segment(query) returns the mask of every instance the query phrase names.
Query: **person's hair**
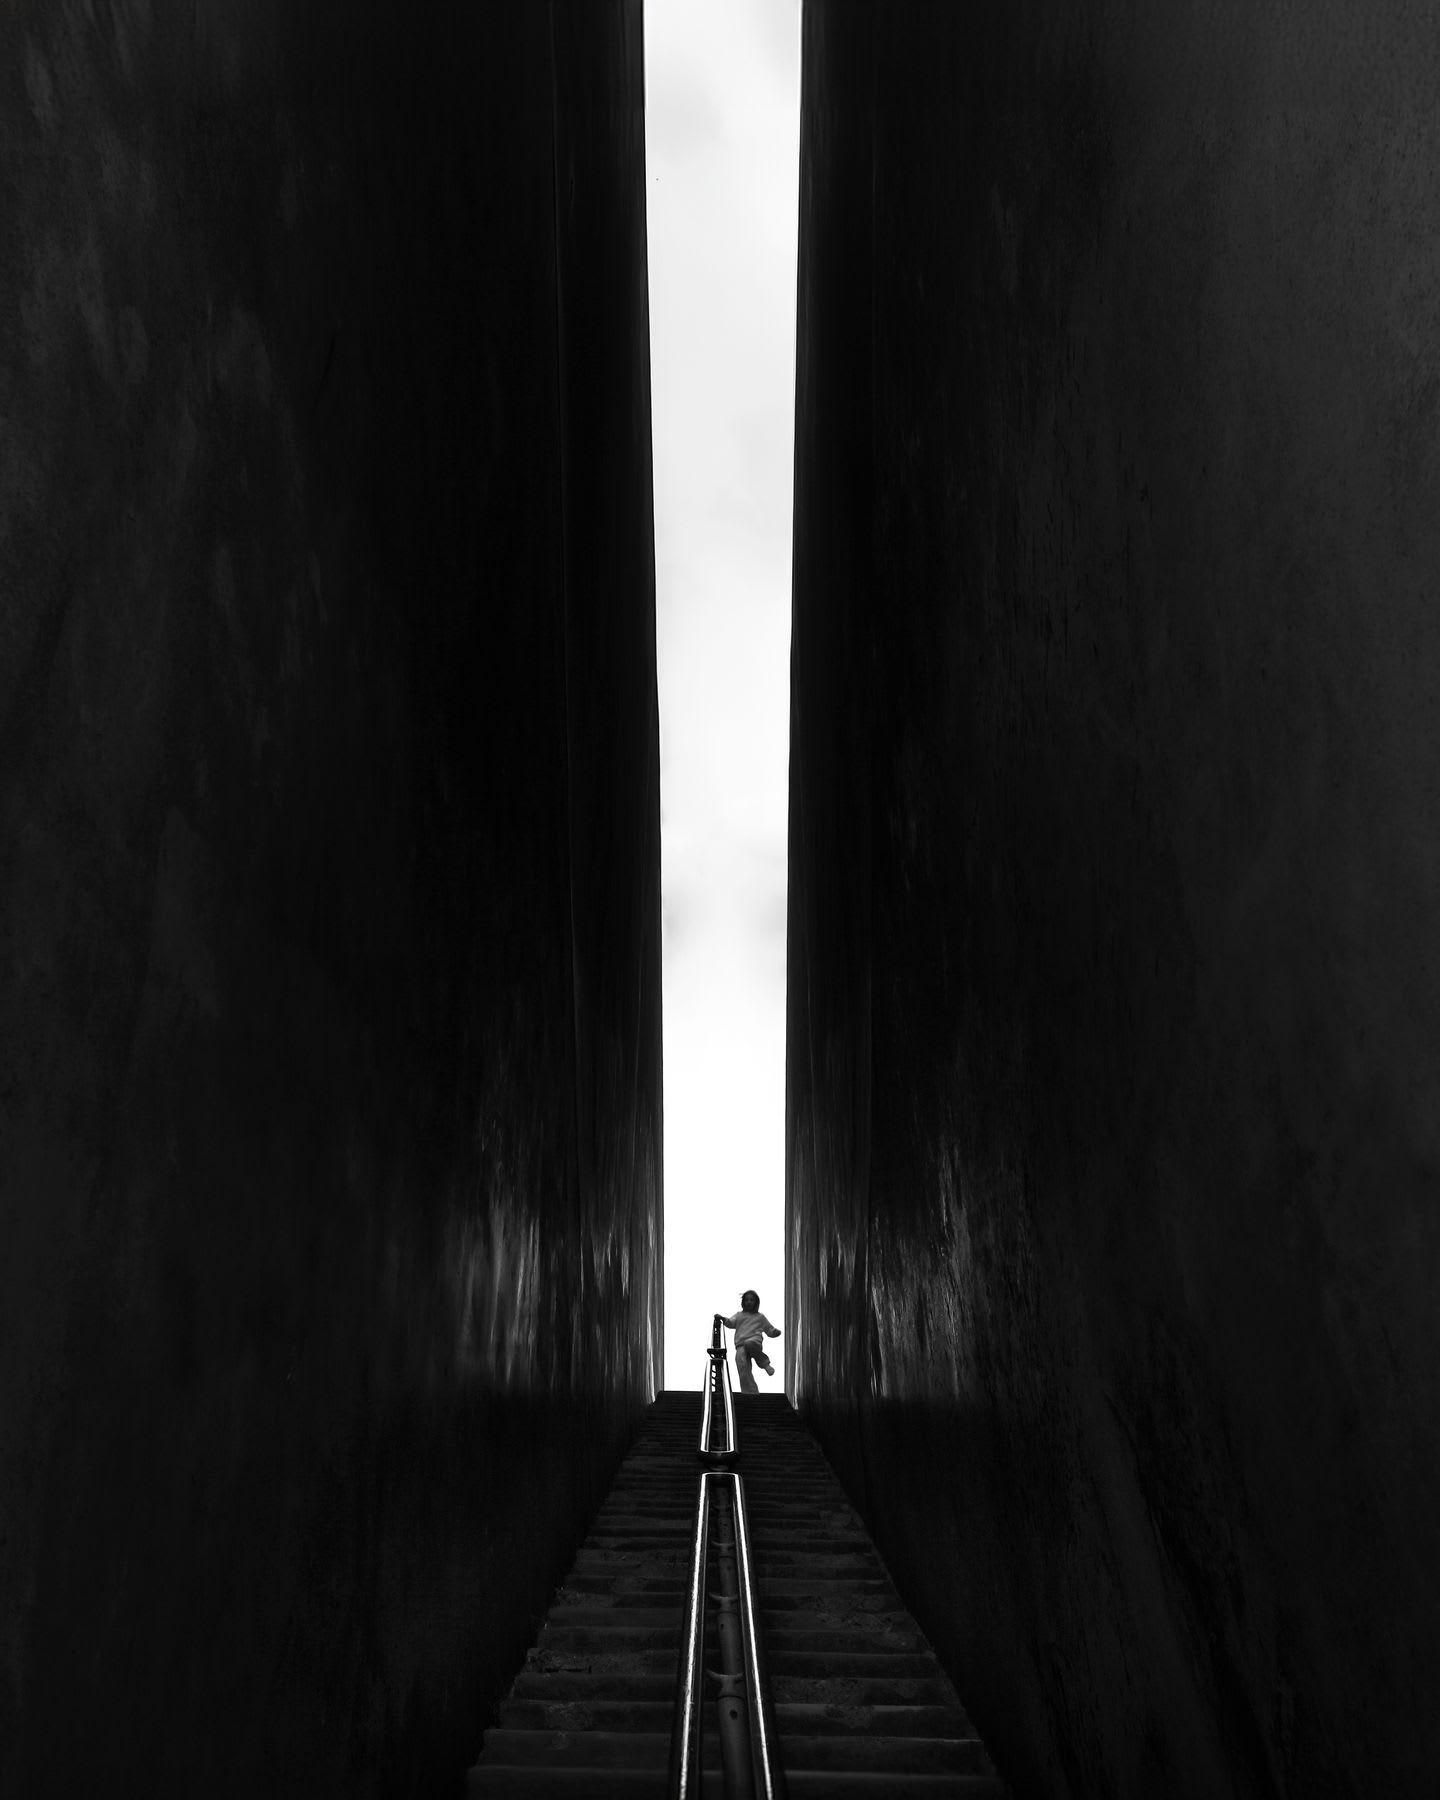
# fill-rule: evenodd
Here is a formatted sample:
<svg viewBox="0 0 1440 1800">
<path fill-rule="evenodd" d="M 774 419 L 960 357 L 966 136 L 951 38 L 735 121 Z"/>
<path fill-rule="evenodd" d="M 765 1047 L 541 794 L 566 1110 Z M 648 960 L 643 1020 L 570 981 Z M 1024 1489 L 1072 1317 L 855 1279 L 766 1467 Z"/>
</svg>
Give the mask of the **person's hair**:
<svg viewBox="0 0 1440 1800">
<path fill-rule="evenodd" d="M 758 1294 L 754 1289 L 744 1291 L 741 1296 L 742 1303 L 753 1300 L 757 1309 L 759 1304 L 759 1298 Z"/>
</svg>

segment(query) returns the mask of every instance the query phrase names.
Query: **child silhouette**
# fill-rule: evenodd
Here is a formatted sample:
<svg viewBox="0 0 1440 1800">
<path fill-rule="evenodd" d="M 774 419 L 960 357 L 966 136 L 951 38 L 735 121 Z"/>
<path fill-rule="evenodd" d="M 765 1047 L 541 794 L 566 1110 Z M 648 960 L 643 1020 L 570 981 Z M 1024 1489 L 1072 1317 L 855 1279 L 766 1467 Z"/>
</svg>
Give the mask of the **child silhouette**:
<svg viewBox="0 0 1440 1800">
<path fill-rule="evenodd" d="M 759 1311 L 759 1295 L 753 1290 L 746 1290 L 741 1296 L 742 1310 L 733 1316 L 722 1318 L 724 1324 L 734 1331 L 735 1360 L 742 1393 L 756 1394 L 759 1390 L 752 1371 L 752 1362 L 758 1364 L 769 1375 L 774 1375 L 773 1365 L 764 1350 L 764 1337 L 779 1337 L 782 1333 Z"/>
</svg>

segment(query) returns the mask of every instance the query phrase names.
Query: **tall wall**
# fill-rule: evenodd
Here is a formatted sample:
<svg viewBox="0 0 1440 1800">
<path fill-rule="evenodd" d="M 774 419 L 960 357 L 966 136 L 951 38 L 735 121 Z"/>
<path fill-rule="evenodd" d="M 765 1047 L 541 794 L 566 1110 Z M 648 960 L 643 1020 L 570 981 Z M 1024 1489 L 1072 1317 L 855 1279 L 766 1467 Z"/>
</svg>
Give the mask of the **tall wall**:
<svg viewBox="0 0 1440 1800">
<path fill-rule="evenodd" d="M 189 7 L 16 1 L 0 19 L 0 1484 L 0 1790 L 22 1794 L 419 1794 L 464 1767 L 660 1373 L 661 1292 L 658 804 L 640 3 L 478 7 L 459 0 L 207 0 Z"/>
<path fill-rule="evenodd" d="M 1423 8 L 1380 5 L 886 4 L 827 2 L 805 9 L 797 423 L 788 1108 L 789 1377 L 1019 1796 L 1422 1796 L 1440 1763 L 1440 1397 L 1433 1337 L 1440 1312 L 1440 611 L 1439 41 Z"/>
</svg>

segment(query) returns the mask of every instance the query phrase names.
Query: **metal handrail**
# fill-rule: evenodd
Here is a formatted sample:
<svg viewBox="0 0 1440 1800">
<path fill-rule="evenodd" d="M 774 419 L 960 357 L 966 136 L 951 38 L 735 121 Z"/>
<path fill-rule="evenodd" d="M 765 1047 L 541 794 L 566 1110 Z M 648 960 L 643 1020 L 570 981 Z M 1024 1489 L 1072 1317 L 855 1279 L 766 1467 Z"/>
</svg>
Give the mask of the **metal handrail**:
<svg viewBox="0 0 1440 1800">
<path fill-rule="evenodd" d="M 749 1770 L 726 1763 L 723 1788 L 727 1797 L 753 1793 L 755 1800 L 785 1800 L 785 1781 L 778 1759 L 778 1742 L 760 1638 L 748 1522 L 742 1478 L 729 1467 L 739 1453 L 728 1361 L 717 1313 L 707 1357 L 699 1457 L 706 1468 L 699 1478 L 681 1642 L 681 1659 L 671 1743 L 669 1792 L 672 1800 L 701 1800 L 702 1664 L 705 1642 L 707 1577 L 714 1498 L 725 1484 L 731 1504 L 746 1716 L 740 1727 L 748 1747 Z M 724 1450 L 713 1449 L 715 1387 L 723 1393 L 726 1442 Z"/>
<path fill-rule="evenodd" d="M 681 1638 L 681 1662 L 671 1743 L 669 1791 L 674 1800 L 700 1800 L 701 1787 L 701 1664 L 705 1635 L 706 1585 L 710 1515 L 709 1475 L 701 1474 L 692 1537 L 692 1553 Z"/>
</svg>

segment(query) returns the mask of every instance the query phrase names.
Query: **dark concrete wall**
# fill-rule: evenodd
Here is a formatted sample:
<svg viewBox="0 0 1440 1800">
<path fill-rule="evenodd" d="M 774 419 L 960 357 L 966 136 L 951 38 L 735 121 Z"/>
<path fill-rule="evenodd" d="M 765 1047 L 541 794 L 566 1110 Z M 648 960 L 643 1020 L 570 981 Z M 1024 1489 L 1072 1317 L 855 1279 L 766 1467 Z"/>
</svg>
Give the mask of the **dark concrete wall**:
<svg viewBox="0 0 1440 1800">
<path fill-rule="evenodd" d="M 805 10 L 793 703 L 788 1229 L 791 1380 L 1018 1793 L 1027 1796 L 1422 1796 L 1440 1768 L 1440 1406 L 1433 1339 L 1440 1310 L 1440 732 L 1440 438 L 1439 43 L 1425 10 L 1402 5 L 836 4 Z"/>
<path fill-rule="evenodd" d="M 661 1369 L 658 794 L 639 0 L 581 7 L 333 0 L 57 5 L 21 0 L 0 19 L 0 1722 L 0 1786 L 6 1793 L 306 1794 L 426 1791 L 465 1766 Z"/>
</svg>

